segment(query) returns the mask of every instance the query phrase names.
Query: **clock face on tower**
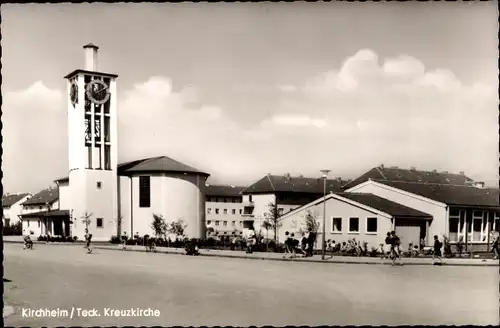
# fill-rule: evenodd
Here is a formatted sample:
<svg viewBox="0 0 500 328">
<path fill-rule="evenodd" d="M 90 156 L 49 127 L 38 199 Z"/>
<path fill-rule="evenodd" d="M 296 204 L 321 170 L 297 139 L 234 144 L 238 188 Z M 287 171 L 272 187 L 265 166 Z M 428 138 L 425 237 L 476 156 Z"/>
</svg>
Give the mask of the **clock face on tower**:
<svg viewBox="0 0 500 328">
<path fill-rule="evenodd" d="M 106 103 L 109 99 L 110 95 L 109 91 L 109 87 L 107 84 L 100 80 L 94 80 L 90 82 L 89 82 L 86 87 L 86 93 L 89 100 L 95 104 L 101 105 L 102 104 Z"/>
<path fill-rule="evenodd" d="M 73 106 L 74 107 L 78 102 L 78 88 L 77 84 L 73 82 L 71 85 L 70 90 L 70 99 Z"/>
</svg>

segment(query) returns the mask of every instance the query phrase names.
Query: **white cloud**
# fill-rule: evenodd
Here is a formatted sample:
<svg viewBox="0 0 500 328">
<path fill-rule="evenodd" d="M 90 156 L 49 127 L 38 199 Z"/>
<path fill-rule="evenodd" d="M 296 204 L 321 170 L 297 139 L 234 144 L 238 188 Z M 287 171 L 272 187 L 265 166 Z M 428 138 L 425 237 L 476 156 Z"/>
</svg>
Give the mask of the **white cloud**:
<svg viewBox="0 0 500 328">
<path fill-rule="evenodd" d="M 486 85 L 482 84 L 464 85 L 451 71 L 444 69 L 426 70 L 424 64 L 416 58 L 406 55 L 381 60 L 375 52 L 366 49 L 361 50 L 345 60 L 340 68 L 318 74 L 295 86 L 303 97 L 294 97 L 295 104 L 289 108 L 307 108 L 307 114 L 321 117 L 331 123 L 328 130 L 332 138 L 328 142 L 318 139 L 317 150 L 328 146 L 333 153 L 342 153 L 340 164 L 337 156 L 329 155 L 334 170 L 347 172 L 347 166 L 360 171 L 383 162 L 407 167 L 417 165 L 424 169 L 439 169 L 451 171 L 465 171 L 474 177 L 497 184 L 498 158 L 498 129 L 497 124 L 498 104 L 497 85 Z M 277 113 L 286 113 L 288 108 L 279 108 Z M 303 130 L 302 135 L 308 132 Z"/>
<path fill-rule="evenodd" d="M 305 115 L 276 115 L 268 121 L 263 122 L 263 124 L 268 124 L 268 123 L 279 126 L 293 126 L 302 127 L 311 126 L 320 128 L 326 126 L 327 122 L 324 120 L 319 119 L 315 119 Z"/>
</svg>

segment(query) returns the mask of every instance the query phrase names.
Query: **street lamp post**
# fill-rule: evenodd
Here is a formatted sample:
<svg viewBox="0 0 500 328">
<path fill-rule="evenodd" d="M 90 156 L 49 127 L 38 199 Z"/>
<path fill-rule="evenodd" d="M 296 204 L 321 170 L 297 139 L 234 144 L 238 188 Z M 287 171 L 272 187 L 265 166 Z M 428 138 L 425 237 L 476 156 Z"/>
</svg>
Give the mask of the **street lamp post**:
<svg viewBox="0 0 500 328">
<path fill-rule="evenodd" d="M 324 183 L 324 187 L 323 208 L 323 220 L 322 233 L 322 260 L 325 260 L 325 255 L 326 251 L 325 247 L 326 241 L 326 213 L 326 183 L 327 177 L 330 171 L 331 170 L 321 170 L 322 175 L 323 173 Z"/>
</svg>

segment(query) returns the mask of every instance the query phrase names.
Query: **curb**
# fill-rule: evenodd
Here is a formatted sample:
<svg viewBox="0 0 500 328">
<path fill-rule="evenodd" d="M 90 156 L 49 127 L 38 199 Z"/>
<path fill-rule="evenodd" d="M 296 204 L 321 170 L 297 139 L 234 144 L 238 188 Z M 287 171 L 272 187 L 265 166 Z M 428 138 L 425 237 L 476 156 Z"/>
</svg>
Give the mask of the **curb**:
<svg viewBox="0 0 500 328">
<path fill-rule="evenodd" d="M 381 265 L 391 265 L 391 262 L 358 261 L 340 261 L 318 260 L 312 259 L 290 258 L 272 258 L 259 256 L 232 255 L 203 253 L 200 252 L 199 256 L 209 257 L 230 258 L 250 260 L 266 260 L 271 261 L 294 262 L 311 263 L 334 264 L 358 264 Z M 494 266 L 499 266 L 494 263 L 445 263 L 440 266 L 473 266 L 477 267 Z M 95 246 L 95 249 L 99 249 L 115 251 L 139 252 L 150 253 L 144 249 L 126 249 L 114 248 L 107 246 Z M 433 263 L 421 262 L 422 263 L 414 262 L 403 262 L 403 266 L 411 265 L 416 266 L 433 266 Z M 176 255 L 185 255 L 185 252 L 178 252 L 162 250 L 158 250 L 155 253 L 171 254 Z M 394 266 L 400 266 L 399 264 Z"/>
</svg>

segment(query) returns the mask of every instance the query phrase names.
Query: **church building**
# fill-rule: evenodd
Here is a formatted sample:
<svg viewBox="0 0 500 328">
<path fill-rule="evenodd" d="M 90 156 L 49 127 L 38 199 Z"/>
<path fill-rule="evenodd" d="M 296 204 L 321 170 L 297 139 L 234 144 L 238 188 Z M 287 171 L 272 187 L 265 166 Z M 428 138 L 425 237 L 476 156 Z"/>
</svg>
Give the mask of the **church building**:
<svg viewBox="0 0 500 328">
<path fill-rule="evenodd" d="M 117 75 L 98 71 L 98 47 L 92 44 L 84 45 L 85 69 L 78 69 L 66 75 L 68 96 L 67 109 L 68 116 L 69 156 L 68 176 L 57 180 L 59 199 L 59 211 L 67 211 L 68 218 L 54 218 L 70 222 L 69 234 L 83 240 L 87 228 L 93 235 L 93 240 L 109 240 L 111 236 L 126 232 L 128 236 L 149 234 L 154 235 L 152 227 L 153 214 L 162 216 L 167 223 L 183 219 L 186 226 L 185 233 L 188 237 L 199 238 L 205 235 L 205 184 L 209 174 L 164 156 L 138 160 L 122 164 L 118 164 L 118 138 L 117 125 L 119 113 L 117 99 Z M 43 221 L 47 221 L 48 215 L 43 215 Z"/>
</svg>

